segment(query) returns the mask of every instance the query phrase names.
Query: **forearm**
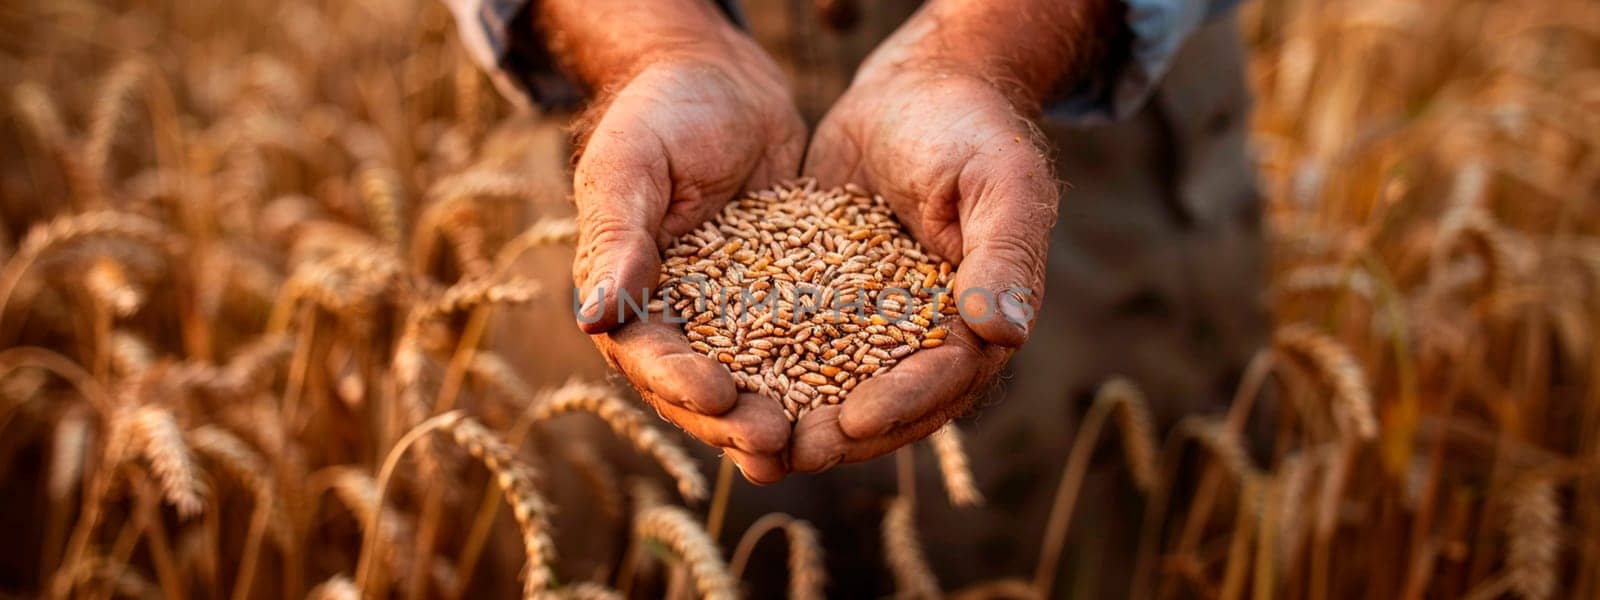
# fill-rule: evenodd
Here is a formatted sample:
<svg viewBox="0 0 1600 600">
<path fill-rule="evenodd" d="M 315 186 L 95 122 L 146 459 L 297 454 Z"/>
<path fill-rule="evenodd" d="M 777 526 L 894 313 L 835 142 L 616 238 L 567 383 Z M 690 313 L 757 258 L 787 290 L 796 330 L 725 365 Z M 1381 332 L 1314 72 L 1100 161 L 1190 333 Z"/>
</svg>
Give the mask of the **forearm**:
<svg viewBox="0 0 1600 600">
<path fill-rule="evenodd" d="M 1120 0 L 931 0 L 891 37 L 861 70 L 866 73 L 875 68 L 932 67 L 980 77 L 1000 85 L 1020 108 L 1031 111 L 1058 90 L 1069 88 L 1099 75 L 1098 71 L 1125 42 L 1124 8 Z"/>
<path fill-rule="evenodd" d="M 744 51 L 743 46 L 754 45 L 707 0 L 535 0 L 533 25 L 545 40 L 552 54 L 567 72 L 590 90 L 601 90 L 632 75 L 651 62 L 686 53 L 716 56 Z"/>
</svg>

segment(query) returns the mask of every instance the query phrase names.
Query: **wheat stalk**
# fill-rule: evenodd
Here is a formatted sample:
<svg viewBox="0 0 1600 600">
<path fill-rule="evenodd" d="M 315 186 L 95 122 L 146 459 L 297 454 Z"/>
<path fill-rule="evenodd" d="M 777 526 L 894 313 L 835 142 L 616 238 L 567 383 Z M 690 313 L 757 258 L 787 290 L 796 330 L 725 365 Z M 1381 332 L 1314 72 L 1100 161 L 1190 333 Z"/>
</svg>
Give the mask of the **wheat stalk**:
<svg viewBox="0 0 1600 600">
<path fill-rule="evenodd" d="M 897 598 L 937 598 L 942 595 L 937 579 L 927 563 L 916 527 L 913 503 L 907 497 L 896 497 L 889 502 L 883 519 L 882 530 L 885 558 L 895 582 Z"/>
<path fill-rule="evenodd" d="M 977 488 L 968 457 L 964 449 L 960 431 L 951 421 L 940 427 L 929 439 L 935 454 L 949 500 L 954 505 L 960 507 L 973 507 L 980 506 L 985 502 L 982 492 Z"/>
<path fill-rule="evenodd" d="M 670 505 L 660 505 L 643 509 L 635 517 L 634 534 L 640 541 L 660 543 L 676 554 L 687 567 L 702 598 L 709 600 L 731 600 L 738 597 L 738 585 L 728 570 L 715 543 L 694 517 L 682 508 Z"/>
</svg>

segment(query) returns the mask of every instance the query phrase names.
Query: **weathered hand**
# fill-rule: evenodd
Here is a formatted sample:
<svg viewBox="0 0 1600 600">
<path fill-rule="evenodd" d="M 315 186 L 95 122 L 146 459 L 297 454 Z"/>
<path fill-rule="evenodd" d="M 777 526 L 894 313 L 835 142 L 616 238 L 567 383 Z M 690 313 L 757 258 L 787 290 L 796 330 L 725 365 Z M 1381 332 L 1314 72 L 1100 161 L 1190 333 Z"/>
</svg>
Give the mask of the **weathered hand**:
<svg viewBox="0 0 1600 600">
<path fill-rule="evenodd" d="M 842 404 L 811 411 L 798 423 L 790 447 L 791 467 L 805 473 L 879 456 L 925 436 L 969 408 L 992 381 L 1016 347 L 1025 342 L 1043 292 L 1044 259 L 1058 204 L 1058 184 L 1029 124 L 1002 90 L 982 77 L 938 65 L 870 63 L 821 123 L 811 144 L 805 168 L 827 186 L 854 183 L 881 194 L 913 235 L 933 251 L 959 263 L 953 292 L 965 322 L 953 323 L 946 345 L 917 352 L 891 370 L 861 383 Z"/>
<path fill-rule="evenodd" d="M 578 213 L 579 237 L 574 273 L 579 321 L 610 363 L 624 374 L 660 414 L 703 442 L 726 450 L 753 480 L 771 481 L 783 476 L 779 455 L 788 442 L 790 428 L 778 405 L 737 395 L 732 378 L 719 363 L 693 352 L 679 327 L 656 318 L 647 322 L 625 321 L 624 299 L 637 306 L 657 283 L 661 247 L 714 215 L 724 203 L 744 190 L 765 188 L 797 173 L 806 133 L 777 66 L 749 39 L 726 24 L 706 6 L 680 6 L 702 29 L 637 53 L 637 63 L 611 69 L 624 75 L 592 82 L 604 92 L 590 112 L 593 122 L 574 169 L 574 195 Z M 607 51 L 625 43 L 606 38 L 594 47 Z M 582 22 L 564 30 L 582 29 Z"/>
</svg>

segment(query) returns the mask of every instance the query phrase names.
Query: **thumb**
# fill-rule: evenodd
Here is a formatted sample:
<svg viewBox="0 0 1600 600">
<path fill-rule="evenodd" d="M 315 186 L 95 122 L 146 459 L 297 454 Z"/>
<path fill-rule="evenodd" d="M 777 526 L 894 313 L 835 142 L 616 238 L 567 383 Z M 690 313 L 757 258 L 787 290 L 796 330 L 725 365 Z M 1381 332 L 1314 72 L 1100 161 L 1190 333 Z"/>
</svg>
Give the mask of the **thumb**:
<svg viewBox="0 0 1600 600">
<path fill-rule="evenodd" d="M 643 311 L 657 282 L 661 259 L 655 240 L 672 193 L 664 150 L 653 136 L 628 136 L 617 130 L 599 129 L 593 134 L 574 172 L 574 199 L 577 209 L 578 240 L 574 266 L 574 309 L 579 326 L 587 334 L 611 331 L 627 318 Z"/>
<path fill-rule="evenodd" d="M 974 332 L 990 343 L 1013 348 L 1026 342 L 1043 297 L 1045 261 L 1059 201 L 1059 189 L 1046 161 L 1031 145 L 1000 157 L 989 165 L 971 164 L 969 172 L 983 174 L 975 181 L 962 181 L 961 213 L 963 256 L 952 287 L 962 318 Z"/>
</svg>

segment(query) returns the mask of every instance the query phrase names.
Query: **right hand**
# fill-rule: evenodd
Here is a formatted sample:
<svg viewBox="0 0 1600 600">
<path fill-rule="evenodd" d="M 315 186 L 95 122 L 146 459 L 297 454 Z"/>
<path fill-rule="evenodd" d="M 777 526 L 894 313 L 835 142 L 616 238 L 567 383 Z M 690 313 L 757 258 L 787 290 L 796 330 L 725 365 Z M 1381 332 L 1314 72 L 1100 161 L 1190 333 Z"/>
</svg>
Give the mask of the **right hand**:
<svg viewBox="0 0 1600 600">
<path fill-rule="evenodd" d="M 691 350 L 680 326 L 654 317 L 645 322 L 624 320 L 620 304 L 624 292 L 635 305 L 658 283 L 662 247 L 716 215 L 726 202 L 744 191 L 767 188 L 797 174 L 807 135 L 778 66 L 745 36 L 722 24 L 726 30 L 707 34 L 707 39 L 658 51 L 621 80 L 603 85 L 611 90 L 590 113 L 593 127 L 575 165 L 574 184 L 579 236 L 573 275 L 579 296 L 579 323 L 613 366 L 623 373 L 660 415 L 707 444 L 724 449 L 752 482 L 773 482 L 785 475 L 781 457 L 791 431 L 778 403 L 752 395 L 740 395 L 724 366 Z"/>
</svg>

